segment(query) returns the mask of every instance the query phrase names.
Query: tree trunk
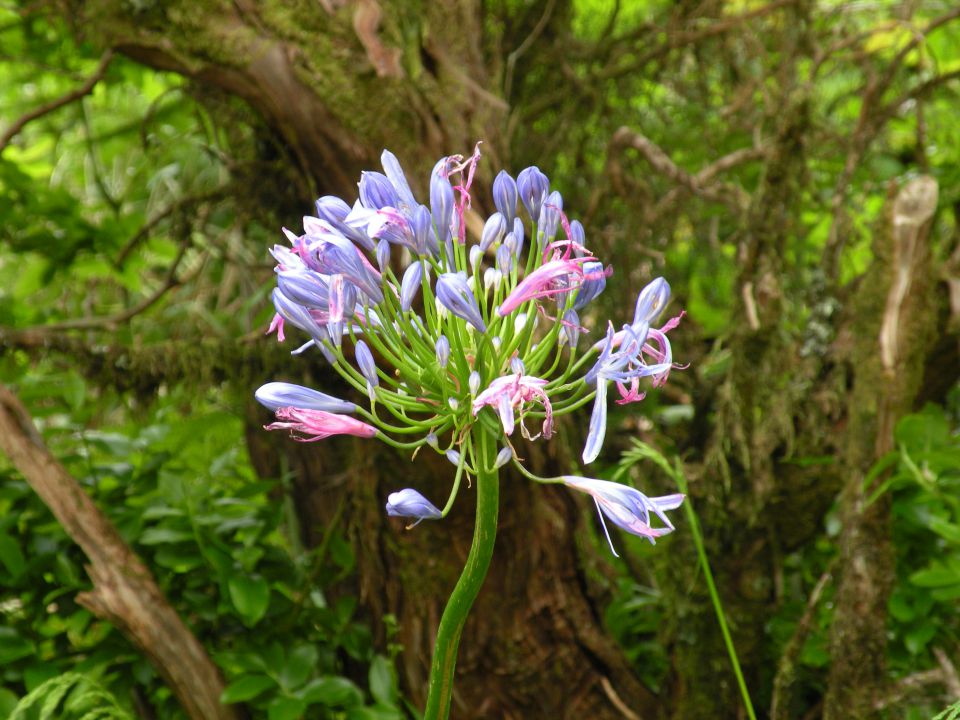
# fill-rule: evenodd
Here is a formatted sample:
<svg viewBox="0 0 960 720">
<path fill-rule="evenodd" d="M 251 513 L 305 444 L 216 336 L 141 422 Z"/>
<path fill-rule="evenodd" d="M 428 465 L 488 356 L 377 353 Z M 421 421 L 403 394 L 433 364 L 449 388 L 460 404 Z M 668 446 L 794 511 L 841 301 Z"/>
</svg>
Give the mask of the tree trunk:
<svg viewBox="0 0 960 720">
<path fill-rule="evenodd" d="M 844 450 L 845 483 L 841 499 L 843 530 L 840 537 L 840 560 L 835 619 L 831 628 L 832 661 L 824 712 L 825 720 L 859 720 L 878 716 L 877 704 L 886 692 L 887 680 L 885 668 L 887 604 L 893 583 L 895 567 L 890 528 L 890 499 L 888 493 L 869 503 L 874 487 L 864 487 L 864 480 L 873 465 L 893 448 L 894 424 L 913 407 L 936 326 L 930 258 L 927 237 L 937 203 L 937 182 L 923 175 L 904 186 L 891 201 L 874 241 L 875 262 L 856 292 L 851 311 L 853 345 L 849 361 L 853 369 L 854 385 L 849 404 L 850 417 Z"/>
</svg>

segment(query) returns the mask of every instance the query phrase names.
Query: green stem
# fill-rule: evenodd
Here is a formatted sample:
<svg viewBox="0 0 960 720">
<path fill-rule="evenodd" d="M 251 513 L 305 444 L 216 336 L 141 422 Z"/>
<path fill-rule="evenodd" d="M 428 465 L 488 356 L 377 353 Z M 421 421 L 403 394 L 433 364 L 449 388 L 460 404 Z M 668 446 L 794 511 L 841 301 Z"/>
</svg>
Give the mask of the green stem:
<svg viewBox="0 0 960 720">
<path fill-rule="evenodd" d="M 439 624 L 431 667 L 428 696 L 423 720 L 444 720 L 448 718 L 452 697 L 455 665 L 460 638 L 470 610 L 479 592 L 491 561 L 496 536 L 499 500 L 499 485 L 498 472 L 494 467 L 497 450 L 495 440 L 480 427 L 476 427 L 473 438 L 474 462 L 477 471 L 476 484 L 477 501 L 476 518 L 473 539 L 464 570 L 451 594 Z"/>
<path fill-rule="evenodd" d="M 690 499 L 685 475 L 678 463 L 672 474 L 677 482 L 679 488 L 687 497 L 683 507 L 688 520 L 700 563 L 717 617 L 720 628 L 746 710 L 749 720 L 756 720 L 756 716 L 727 623 L 720 599 L 711 570 L 701 532 L 698 518 Z"/>
</svg>

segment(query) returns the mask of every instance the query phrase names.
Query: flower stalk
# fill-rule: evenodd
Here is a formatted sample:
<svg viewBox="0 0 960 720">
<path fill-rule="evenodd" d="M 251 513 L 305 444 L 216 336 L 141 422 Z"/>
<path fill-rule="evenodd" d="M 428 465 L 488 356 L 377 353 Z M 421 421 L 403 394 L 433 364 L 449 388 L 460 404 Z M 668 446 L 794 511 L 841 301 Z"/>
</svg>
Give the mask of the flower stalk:
<svg viewBox="0 0 960 720">
<path fill-rule="evenodd" d="M 415 488 L 402 488 L 386 497 L 386 514 L 408 520 L 407 528 L 446 517 L 465 484 L 477 494 L 476 524 L 467 563 L 442 616 L 430 676 L 426 718 L 448 717 L 457 651 L 466 619 L 491 564 L 498 512 L 498 470 L 511 460 L 530 481 L 559 483 L 593 497 L 601 520 L 652 542 L 675 529 L 665 513 L 683 503 L 681 494 L 650 498 L 634 488 L 586 477 L 537 478 L 522 467 L 514 452 L 515 430 L 528 442 L 553 436 L 557 418 L 593 403 L 583 462 L 587 465 L 600 455 L 607 432 L 607 397 L 621 404 L 642 401 L 641 379 L 662 386 L 675 364 L 667 334 L 681 317 L 654 327 L 670 298 L 670 286 L 660 277 L 638 295 L 632 322 L 618 331 L 607 321 L 604 340 L 579 343 L 593 321 L 591 303 L 604 289 L 612 270 L 590 251 L 582 224 L 567 219 L 562 196 L 536 166 L 521 171 L 516 180 L 502 171 L 493 184 L 495 211 L 483 224 L 479 238 L 468 238 L 466 218 L 472 204 L 471 187 L 480 156 L 479 144 L 470 157 L 452 156 L 437 161 L 429 178 L 429 204 L 419 203 L 396 157 L 385 150 L 381 159 L 384 172 L 363 172 L 355 203 L 328 196 L 316 201 L 316 215 L 303 218 L 303 235 L 283 229 L 290 246 L 273 246 L 278 284 L 271 295 L 276 313 L 270 328 L 282 343 L 290 326 L 308 338 L 293 354 L 317 349 L 365 404 L 284 382 L 266 383 L 255 397 L 276 416 L 267 430 L 287 430 L 297 441 L 318 441 L 334 435 L 375 438 L 399 450 L 443 453 L 456 469 L 442 510 Z"/>
<path fill-rule="evenodd" d="M 495 438 L 483 428 L 478 426 L 473 431 L 474 460 L 477 471 L 476 482 L 477 504 L 473 539 L 464 568 L 447 602 L 438 628 L 431 668 L 424 719 L 448 718 L 453 691 L 454 674 L 459 643 L 468 615 L 481 588 L 491 562 L 496 537 L 499 505 L 499 471 L 495 466 L 497 455 Z"/>
</svg>

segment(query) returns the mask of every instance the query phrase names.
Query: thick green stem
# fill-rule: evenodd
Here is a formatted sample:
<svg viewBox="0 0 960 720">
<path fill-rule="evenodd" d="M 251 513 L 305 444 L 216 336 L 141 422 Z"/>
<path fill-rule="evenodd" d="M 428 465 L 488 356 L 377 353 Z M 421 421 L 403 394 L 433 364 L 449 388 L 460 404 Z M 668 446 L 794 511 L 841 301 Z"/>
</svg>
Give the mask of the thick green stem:
<svg viewBox="0 0 960 720">
<path fill-rule="evenodd" d="M 477 502 L 476 518 L 473 539 L 464 569 L 448 600 L 439 625 L 431 668 L 427 702 L 423 720 L 444 720 L 448 717 L 453 692 L 454 672 L 460 638 L 470 610 L 483 583 L 492 557 L 497 528 L 499 493 L 498 471 L 494 467 L 496 456 L 496 444 L 493 438 L 478 424 L 473 431 L 474 462 L 477 472 L 476 484 Z"/>
</svg>

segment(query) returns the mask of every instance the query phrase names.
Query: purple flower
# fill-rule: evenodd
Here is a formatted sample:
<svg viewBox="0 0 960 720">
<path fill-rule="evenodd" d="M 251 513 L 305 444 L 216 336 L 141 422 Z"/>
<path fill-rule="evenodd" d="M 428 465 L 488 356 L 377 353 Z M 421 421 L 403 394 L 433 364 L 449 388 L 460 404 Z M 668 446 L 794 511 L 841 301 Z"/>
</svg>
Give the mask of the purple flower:
<svg viewBox="0 0 960 720">
<path fill-rule="evenodd" d="M 517 185 L 513 178 L 506 171 L 501 170 L 496 177 L 493 184 L 493 195 L 495 206 L 504 219 L 509 223 L 516 217 L 516 210 L 518 194 Z"/>
<path fill-rule="evenodd" d="M 521 171 L 517 178 L 517 188 L 519 196 L 532 220 L 537 221 L 540 216 L 540 211 L 549 191 L 549 180 L 537 167 L 533 166 Z"/>
<path fill-rule="evenodd" d="M 416 252 L 420 255 L 429 255 L 436 256 L 439 251 L 439 247 L 436 236 L 433 230 L 433 219 L 429 209 L 423 205 L 418 205 L 413 214 L 412 224 L 416 248 Z"/>
<path fill-rule="evenodd" d="M 307 333 L 319 344 L 322 340 L 327 339 L 328 334 L 323 324 L 327 322 L 327 314 L 319 311 L 313 311 L 291 300 L 278 288 L 274 288 L 271 295 L 276 312 L 282 319 Z M 313 313 L 317 313 L 316 317 Z"/>
<path fill-rule="evenodd" d="M 433 168 L 430 179 L 430 200 L 433 222 L 440 240 L 444 242 L 451 237 L 451 227 L 454 205 L 454 191 L 447 177 L 449 158 L 444 157 Z"/>
<path fill-rule="evenodd" d="M 527 301 L 552 296 L 566 292 L 588 280 L 601 276 L 605 273 L 602 267 L 586 272 L 584 267 L 592 258 L 555 259 L 544 264 L 525 277 L 514 289 L 501 305 L 497 313 L 504 317 Z"/>
<path fill-rule="evenodd" d="M 606 278 L 602 263 L 596 260 L 583 263 L 583 267 L 585 278 L 581 284 L 574 303 L 574 309 L 581 310 L 605 290 Z"/>
<path fill-rule="evenodd" d="M 380 275 L 369 263 L 358 248 L 336 231 L 330 231 L 314 234 L 310 233 L 319 229 L 315 226 L 310 226 L 303 242 L 301 255 L 312 270 L 325 274 L 342 274 L 376 304 L 382 302 L 383 298 Z"/>
<path fill-rule="evenodd" d="M 553 191 L 547 197 L 540 210 L 538 225 L 540 247 L 541 246 L 556 236 L 559 227 L 563 205 L 563 201 L 562 197 L 558 191 Z"/>
<path fill-rule="evenodd" d="M 584 330 L 580 323 L 579 317 L 575 309 L 571 308 L 566 311 L 561 319 L 562 329 L 567 342 L 571 348 L 575 349 L 578 343 L 579 337 Z"/>
<path fill-rule="evenodd" d="M 373 388 L 379 385 L 379 381 L 375 361 L 369 348 L 363 340 L 357 340 L 355 348 L 355 357 L 359 368 L 367 383 L 368 394 L 373 398 Z"/>
<path fill-rule="evenodd" d="M 401 166 L 395 155 L 387 150 L 384 150 L 381 156 L 381 163 L 387 178 L 395 190 L 400 202 L 399 208 L 407 213 L 412 213 L 417 206 L 417 204 Z"/>
<path fill-rule="evenodd" d="M 373 171 L 363 171 L 359 185 L 359 197 L 363 206 L 369 209 L 380 209 L 386 207 L 396 207 L 399 203 L 399 196 L 387 176 Z"/>
<path fill-rule="evenodd" d="M 441 511 L 421 494 L 415 490 L 407 488 L 400 491 L 391 493 L 386 504 L 386 511 L 389 516 L 417 519 L 415 523 L 408 527 L 412 527 L 425 519 L 439 519 L 443 517 Z"/>
<path fill-rule="evenodd" d="M 275 411 L 282 407 L 295 407 L 341 414 L 353 413 L 357 408 L 354 404 L 299 385 L 283 382 L 270 382 L 260 387 L 255 393 L 256 400 L 270 410 Z"/>
<path fill-rule="evenodd" d="M 305 307 L 323 310 L 329 310 L 329 280 L 324 276 L 302 267 L 298 269 L 286 269 L 276 271 L 278 288 L 290 300 Z"/>
<path fill-rule="evenodd" d="M 439 302 L 454 315 L 463 319 L 472 325 L 481 332 L 486 332 L 486 326 L 481 315 L 477 302 L 465 279 L 459 273 L 446 273 L 439 275 L 436 285 L 436 296 Z"/>
<path fill-rule="evenodd" d="M 512 233 L 514 237 L 516 247 L 514 249 L 515 254 L 519 260 L 523 251 L 525 234 L 524 233 L 524 227 L 522 221 L 518 218 L 514 218 Z"/>
<path fill-rule="evenodd" d="M 341 198 L 334 196 L 323 196 L 316 201 L 317 216 L 343 235 L 356 243 L 369 252 L 373 249 L 373 242 L 362 229 L 352 227 L 345 222 L 351 211 L 350 206 Z"/>
<path fill-rule="evenodd" d="M 500 241 L 506 231 L 506 222 L 503 215 L 499 212 L 496 212 L 487 219 L 481 234 L 481 238 L 479 246 L 481 251 L 485 252 L 495 243 Z"/>
<path fill-rule="evenodd" d="M 509 244 L 505 243 L 497 247 L 496 258 L 497 267 L 503 275 L 509 275 L 515 261 L 515 257 Z M 506 237 L 512 238 L 512 233 Z"/>
<path fill-rule="evenodd" d="M 614 482 L 574 476 L 564 476 L 564 483 L 568 486 L 586 493 L 592 496 L 599 511 L 602 524 L 613 554 L 617 556 L 603 518 L 604 514 L 615 524 L 630 533 L 647 539 L 655 545 L 655 539 L 673 531 L 674 527 L 665 513 L 680 506 L 686 496 L 679 494 L 650 498 L 634 488 Z M 650 525 L 650 512 L 654 513 L 667 527 L 655 528 Z"/>
<path fill-rule="evenodd" d="M 658 277 L 649 283 L 638 295 L 633 322 L 634 325 L 643 322 L 650 324 L 658 317 L 669 301 L 671 292 L 668 282 L 662 277 Z"/>
<path fill-rule="evenodd" d="M 441 335 L 435 343 L 435 352 L 438 363 L 441 368 L 446 368 L 450 358 L 450 352 L 451 350 L 449 340 L 445 335 Z"/>
<path fill-rule="evenodd" d="M 388 266 L 390 261 L 391 251 L 390 242 L 384 238 L 378 241 L 375 252 L 378 266 L 381 272 L 384 272 Z"/>
<path fill-rule="evenodd" d="M 401 281 L 401 290 L 400 294 L 401 302 L 401 309 L 406 312 L 410 310 L 414 299 L 421 286 L 422 280 L 422 265 L 418 260 L 409 265 L 405 271 Z"/>
</svg>

